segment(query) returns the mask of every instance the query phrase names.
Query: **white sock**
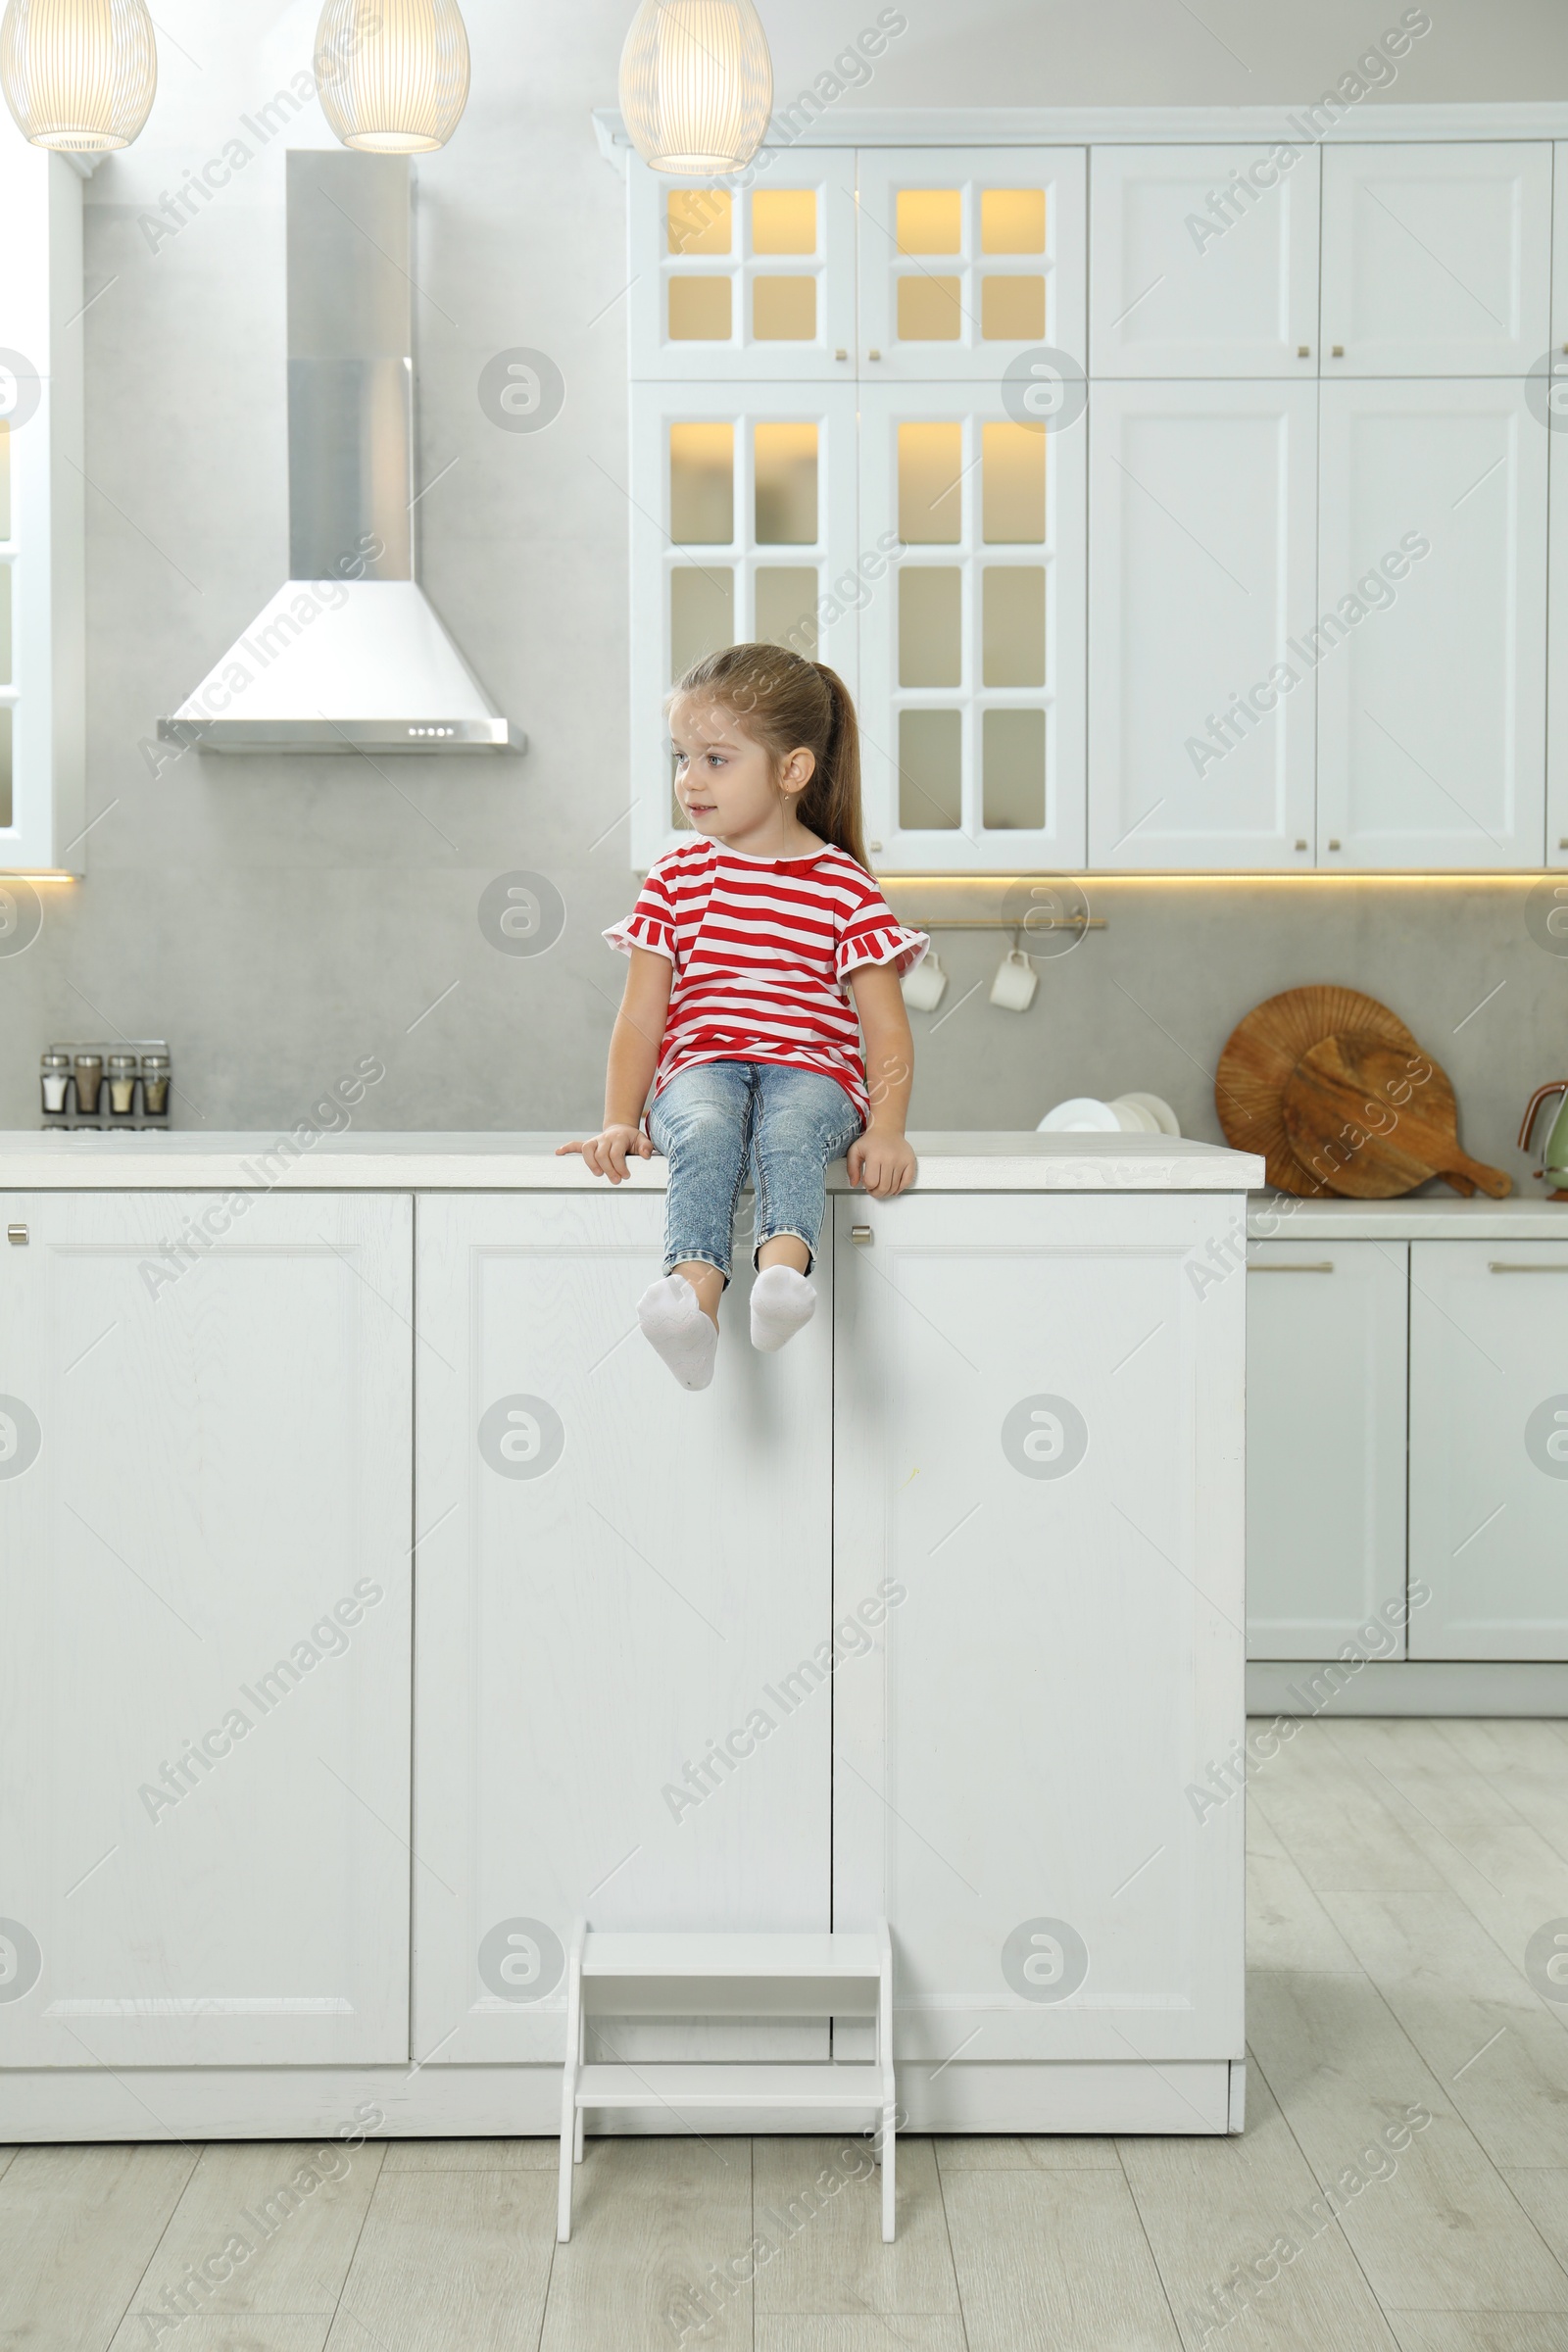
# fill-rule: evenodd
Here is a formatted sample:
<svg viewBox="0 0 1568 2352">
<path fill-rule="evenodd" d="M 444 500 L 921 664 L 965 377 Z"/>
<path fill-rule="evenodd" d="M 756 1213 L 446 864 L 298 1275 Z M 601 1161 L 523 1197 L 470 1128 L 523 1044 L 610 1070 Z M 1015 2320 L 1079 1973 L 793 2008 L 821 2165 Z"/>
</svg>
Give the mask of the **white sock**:
<svg viewBox="0 0 1568 2352">
<path fill-rule="evenodd" d="M 763 1269 L 756 1278 L 752 1296 L 751 1331 L 754 1348 L 764 1352 L 776 1352 L 811 1319 L 817 1303 L 814 1289 L 807 1277 L 787 1264 L 777 1263 Z"/>
<path fill-rule="evenodd" d="M 682 1275 L 673 1272 L 654 1283 L 638 1301 L 637 1314 L 642 1333 L 687 1391 L 706 1390 L 711 1380 L 717 1342 L 717 1329 L 701 1308 L 694 1289 Z"/>
</svg>

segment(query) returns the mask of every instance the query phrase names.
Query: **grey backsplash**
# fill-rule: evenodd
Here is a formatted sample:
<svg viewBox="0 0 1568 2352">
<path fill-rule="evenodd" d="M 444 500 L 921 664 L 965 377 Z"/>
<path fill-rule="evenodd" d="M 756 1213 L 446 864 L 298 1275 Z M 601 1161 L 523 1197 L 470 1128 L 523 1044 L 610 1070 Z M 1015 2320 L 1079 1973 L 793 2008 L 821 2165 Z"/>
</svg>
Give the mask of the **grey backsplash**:
<svg viewBox="0 0 1568 2352">
<path fill-rule="evenodd" d="M 587 109 L 611 94 L 621 11 L 598 0 L 551 29 L 548 73 L 513 38 L 494 69 L 504 11 L 475 0 L 469 25 L 490 30 L 491 63 L 454 146 L 417 166 L 423 579 L 436 607 L 503 708 L 532 738 L 526 758 L 467 761 L 183 758 L 153 771 L 155 728 L 286 576 L 281 152 L 327 139 L 313 108 L 155 253 L 137 217 L 236 133 L 238 117 L 286 77 L 228 41 L 229 108 L 169 98 L 186 146 L 144 140 L 100 168 L 86 190 L 90 871 L 84 885 L 46 887 L 43 930 L 25 954 L 0 958 L 0 1123 L 37 1124 L 37 1054 L 56 1036 L 167 1035 L 174 1054 L 179 1127 L 287 1129 L 371 1055 L 386 1066 L 353 1115 L 373 1128 L 581 1127 L 599 1116 L 606 1043 L 623 968 L 598 935 L 628 905 L 623 185 L 594 151 Z M 1002 934 L 943 934 L 952 986 L 937 1015 L 916 1015 L 918 1127 L 1029 1127 L 1061 1096 L 1148 1088 L 1168 1097 L 1190 1134 L 1217 1137 L 1211 1071 L 1229 1028 L 1255 1002 L 1286 985 L 1329 979 L 1371 991 L 1400 1013 L 1454 1079 L 1467 1147 L 1524 1177 L 1512 1141 L 1529 1089 L 1568 1070 L 1568 967 L 1527 931 L 1520 883 L 1090 882 L 1108 926 L 1043 964 L 1040 994 L 1022 1017 L 989 1005 L 985 985 L 1007 942 Z M 566 903 L 565 932 L 545 956 L 503 955 L 480 932 L 477 902 L 493 876 L 521 868 L 549 874 Z M 539 434 L 502 432 L 479 410 L 476 378 L 496 351 L 544 348 L 566 377 L 564 413 Z M 878 103 L 925 97 L 914 45 Z"/>
</svg>

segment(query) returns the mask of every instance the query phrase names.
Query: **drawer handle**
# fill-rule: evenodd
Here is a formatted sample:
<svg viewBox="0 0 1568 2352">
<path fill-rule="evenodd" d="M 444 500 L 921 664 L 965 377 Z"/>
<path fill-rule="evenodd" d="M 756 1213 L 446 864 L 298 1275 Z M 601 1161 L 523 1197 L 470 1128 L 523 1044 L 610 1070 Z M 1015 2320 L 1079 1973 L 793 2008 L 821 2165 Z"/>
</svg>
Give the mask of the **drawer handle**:
<svg viewBox="0 0 1568 2352">
<path fill-rule="evenodd" d="M 1335 1270 L 1335 1263 L 1331 1260 L 1319 1261 L 1276 1262 L 1249 1261 L 1248 1273 L 1294 1274 L 1332 1274 Z"/>
<path fill-rule="evenodd" d="M 1489 1272 L 1495 1274 L 1520 1273 L 1568 1273 L 1568 1257 L 1562 1260 L 1549 1262 L 1489 1261 Z"/>
<path fill-rule="evenodd" d="M 851 1241 L 858 1246 L 870 1246 L 873 1241 L 873 1229 L 867 1224 L 857 1224 L 851 1227 Z"/>
<path fill-rule="evenodd" d="M 9 1243 L 14 1246 L 26 1246 L 29 1241 L 29 1232 L 26 1223 L 13 1223 L 8 1225 L 7 1236 Z"/>
</svg>

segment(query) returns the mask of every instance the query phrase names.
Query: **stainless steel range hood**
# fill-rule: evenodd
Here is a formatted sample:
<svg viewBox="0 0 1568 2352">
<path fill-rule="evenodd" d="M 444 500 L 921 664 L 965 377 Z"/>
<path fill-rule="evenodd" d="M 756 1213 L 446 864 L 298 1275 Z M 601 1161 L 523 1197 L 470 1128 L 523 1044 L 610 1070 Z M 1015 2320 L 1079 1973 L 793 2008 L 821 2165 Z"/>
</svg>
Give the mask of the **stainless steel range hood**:
<svg viewBox="0 0 1568 2352">
<path fill-rule="evenodd" d="M 437 753 L 524 750 L 527 739 L 498 712 L 416 581 L 413 318 L 412 173 L 409 160 L 343 151 L 292 151 L 286 157 L 290 578 L 174 713 L 158 721 L 162 739 L 220 752 Z"/>
</svg>

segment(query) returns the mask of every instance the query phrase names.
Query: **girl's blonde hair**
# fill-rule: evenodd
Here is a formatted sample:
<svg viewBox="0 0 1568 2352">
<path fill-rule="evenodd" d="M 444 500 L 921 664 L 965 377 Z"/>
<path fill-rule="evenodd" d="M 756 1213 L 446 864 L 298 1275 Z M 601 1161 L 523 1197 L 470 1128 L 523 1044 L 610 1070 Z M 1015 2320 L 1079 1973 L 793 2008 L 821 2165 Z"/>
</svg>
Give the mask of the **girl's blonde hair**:
<svg viewBox="0 0 1568 2352">
<path fill-rule="evenodd" d="M 730 646 L 708 656 L 690 667 L 672 690 L 665 708 L 688 697 L 710 695 L 779 763 L 795 749 L 808 749 L 816 760 L 812 775 L 797 802 L 800 823 L 868 868 L 862 833 L 858 727 L 852 698 L 838 673 L 780 645 L 755 642 Z"/>
</svg>

